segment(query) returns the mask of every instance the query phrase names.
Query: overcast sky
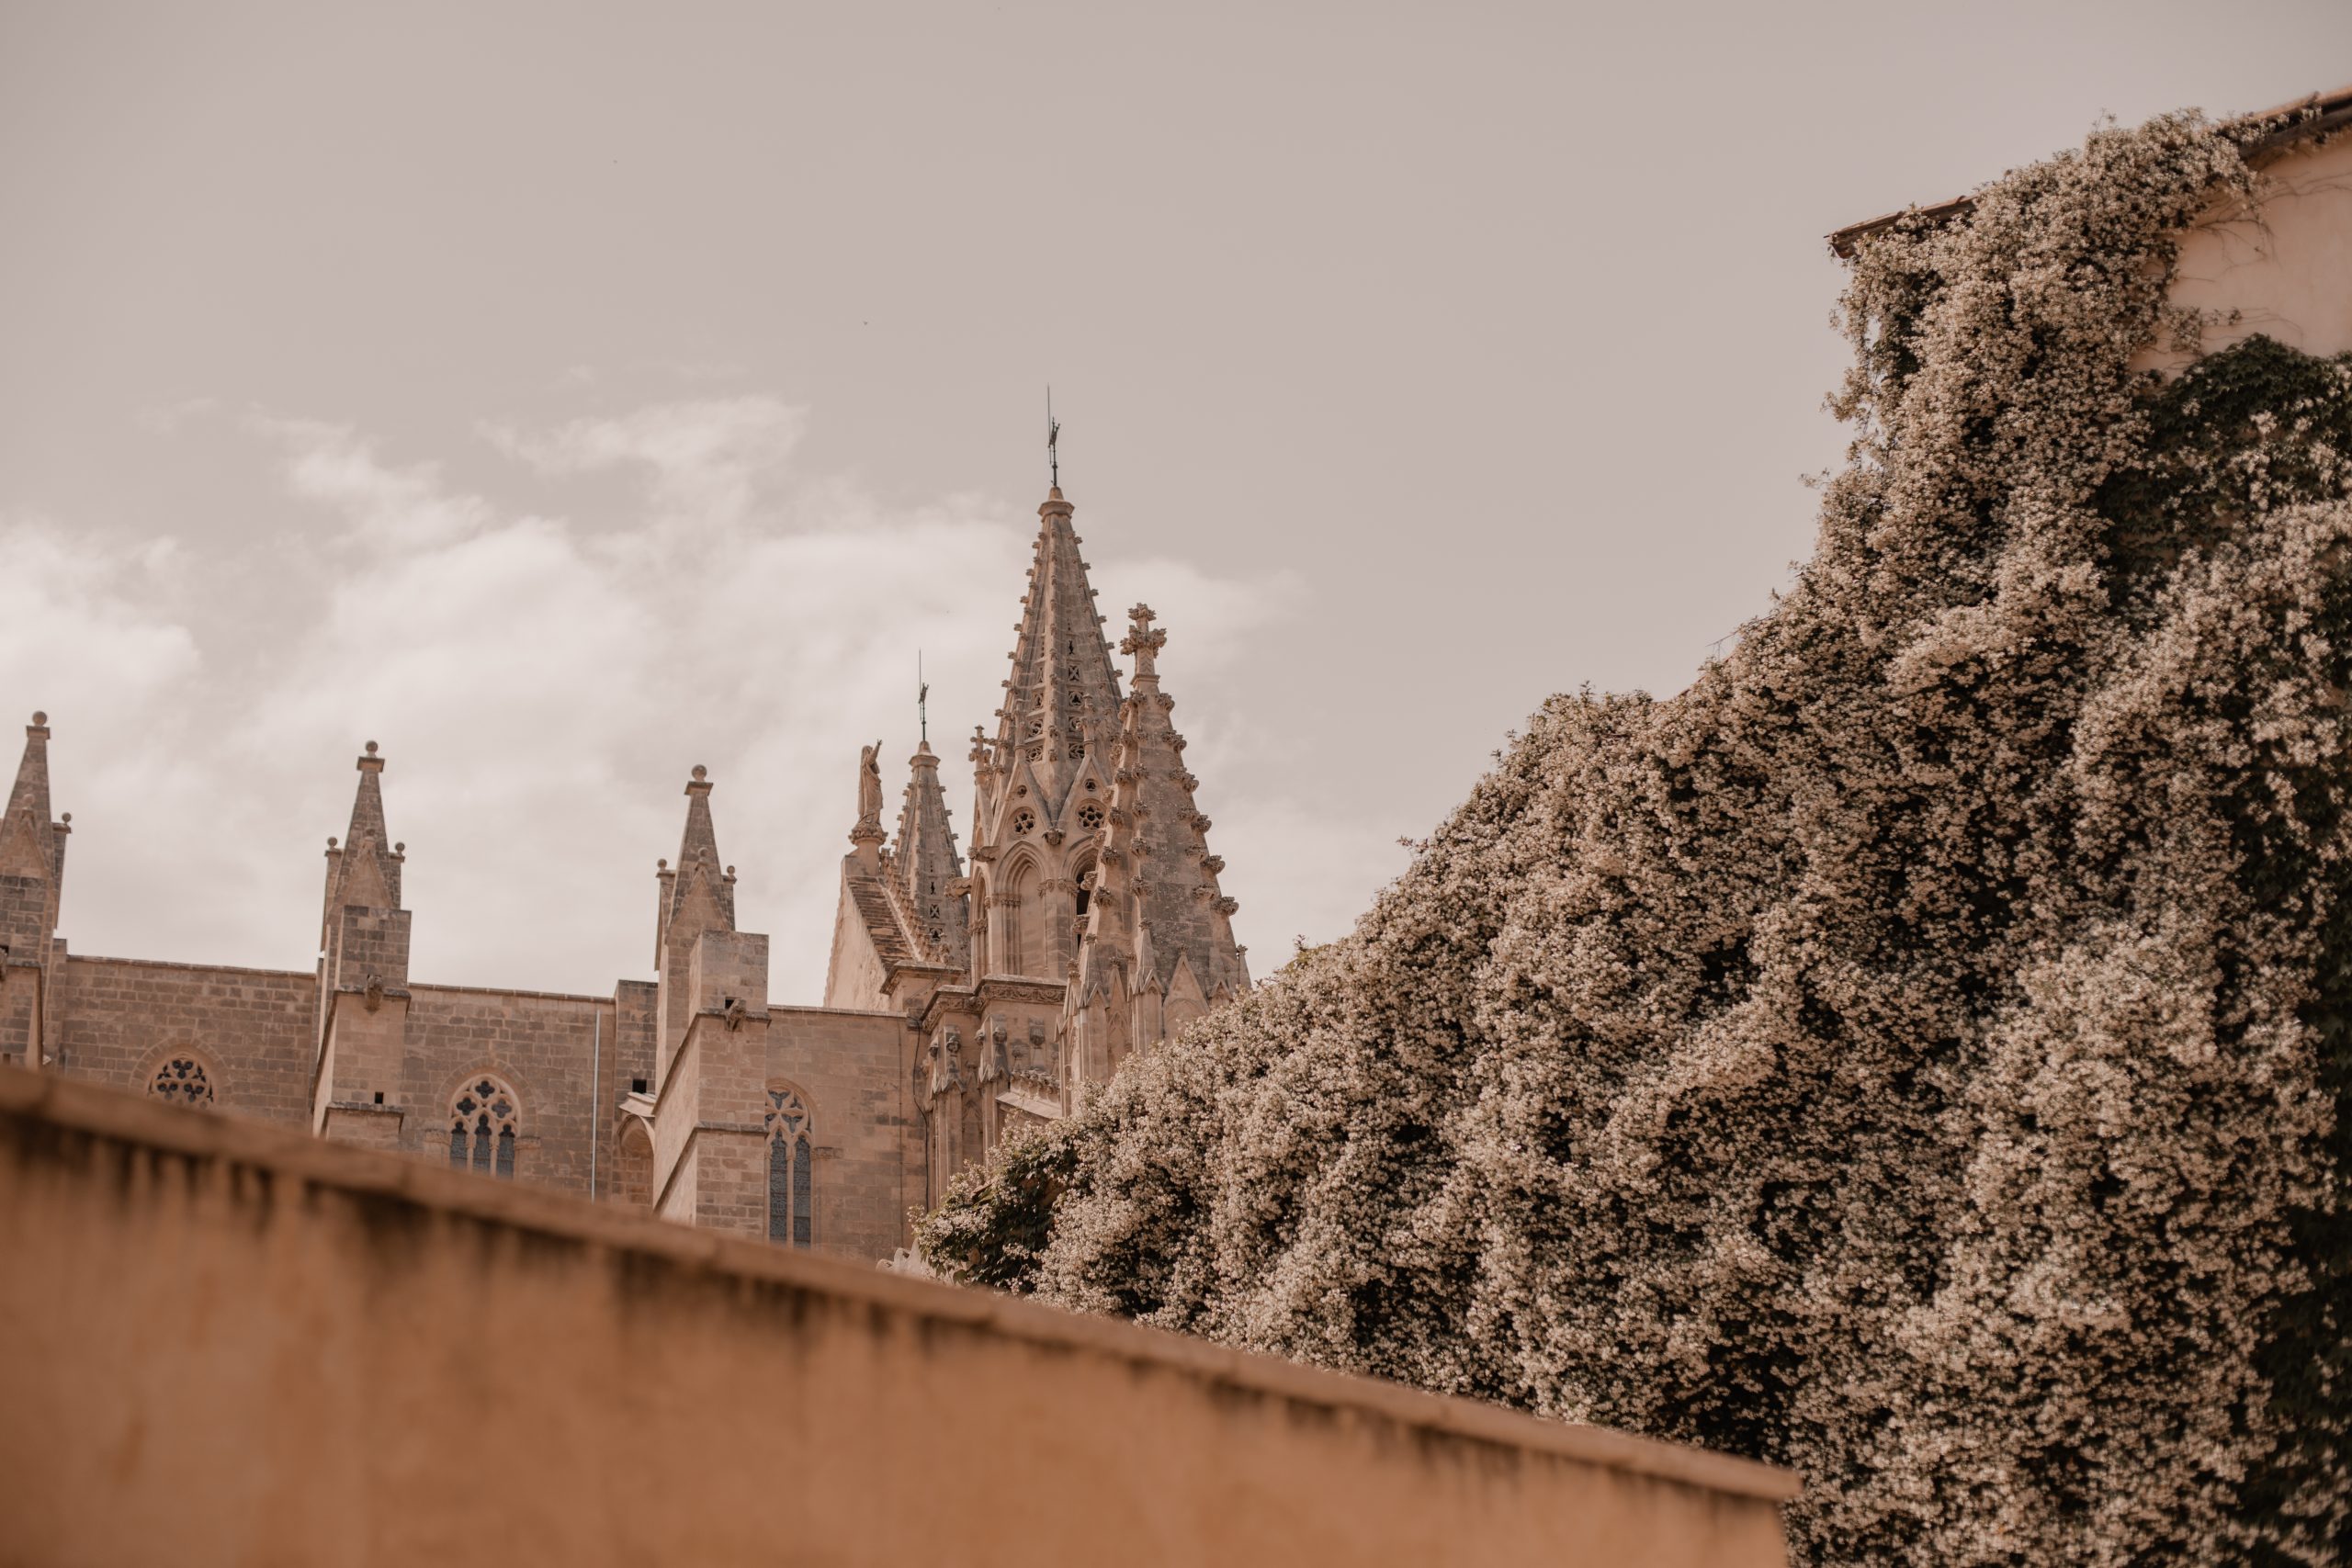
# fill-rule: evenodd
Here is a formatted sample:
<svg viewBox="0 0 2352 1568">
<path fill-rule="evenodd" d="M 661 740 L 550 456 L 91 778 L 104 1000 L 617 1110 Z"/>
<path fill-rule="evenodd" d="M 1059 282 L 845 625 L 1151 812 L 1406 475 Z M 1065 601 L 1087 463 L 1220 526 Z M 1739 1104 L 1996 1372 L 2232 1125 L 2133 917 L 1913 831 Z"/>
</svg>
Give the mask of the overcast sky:
<svg viewBox="0 0 2352 1568">
<path fill-rule="evenodd" d="M 1065 423 L 1063 475 L 1107 611 L 1148 598 L 1170 628 L 1161 664 L 1257 971 L 1341 931 L 1532 708 L 1564 687 L 1679 689 L 1808 548 L 1813 499 L 1800 482 L 1843 449 L 1820 403 L 1842 364 L 1826 231 L 1915 200 L 1938 200 L 2076 141 L 2100 115 L 2255 108 L 2352 78 L 2352 8 L 2336 0 L 2239 4 L 1165 6 L 0 3 L 0 727 L 51 713 L 57 806 L 75 813 L 63 922 L 75 951 L 307 969 L 315 953 L 324 838 L 345 830 L 360 743 L 382 742 L 391 828 L 407 843 L 416 979 L 595 992 L 650 972 L 655 858 L 676 853 L 688 766 L 707 763 L 743 926 L 773 933 L 778 1000 L 818 999 L 861 741 L 884 737 L 894 803 L 914 736 L 918 646 L 959 832 L 969 823 L 965 737 L 996 707 L 1044 481 L 1045 385 Z"/>
</svg>

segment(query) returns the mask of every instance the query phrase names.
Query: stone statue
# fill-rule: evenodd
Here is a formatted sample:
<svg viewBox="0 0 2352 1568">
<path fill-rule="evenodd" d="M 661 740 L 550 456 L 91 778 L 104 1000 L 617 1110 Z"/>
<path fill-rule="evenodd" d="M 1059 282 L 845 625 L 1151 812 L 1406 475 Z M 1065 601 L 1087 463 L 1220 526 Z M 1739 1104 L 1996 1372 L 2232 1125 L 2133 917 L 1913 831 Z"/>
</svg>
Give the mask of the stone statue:
<svg viewBox="0 0 2352 1568">
<path fill-rule="evenodd" d="M 882 807 L 882 788 L 878 760 L 878 754 L 881 742 L 877 741 L 862 749 L 858 799 L 859 821 L 861 825 L 879 825 Z"/>
</svg>

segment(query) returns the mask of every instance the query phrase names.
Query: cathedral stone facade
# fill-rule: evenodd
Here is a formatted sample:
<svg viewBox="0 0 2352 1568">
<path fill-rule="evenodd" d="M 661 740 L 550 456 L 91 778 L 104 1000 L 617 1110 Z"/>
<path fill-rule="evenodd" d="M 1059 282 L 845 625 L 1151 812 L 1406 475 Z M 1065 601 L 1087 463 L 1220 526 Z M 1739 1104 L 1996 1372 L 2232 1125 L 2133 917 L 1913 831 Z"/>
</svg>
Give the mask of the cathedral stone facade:
<svg viewBox="0 0 2352 1568">
<path fill-rule="evenodd" d="M 928 736 L 915 750 L 894 837 L 884 829 L 879 757 L 865 750 L 822 1007 L 771 1004 L 767 938 L 737 928 L 733 869 L 720 858 L 707 770 L 693 768 L 678 859 L 658 863 L 651 978 L 623 978 L 604 997 L 434 985 L 410 978 L 403 844 L 390 837 L 378 747 L 365 749 L 348 830 L 326 849 L 318 966 L 310 973 L 74 955 L 56 929 L 72 817 L 51 818 L 46 716 L 35 715 L 0 829 L 0 1060 L 124 1087 L 196 1109 L 302 1122 L 326 1139 L 398 1149 L 481 1173 L 650 1209 L 672 1220 L 876 1259 L 904 1245 L 907 1218 L 1010 1131 L 1065 1117 L 1133 1051 L 1150 1047 L 1250 983 L 1202 814 L 1155 662 L 1167 635 L 1138 604 L 1118 648 L 1134 664 L 1124 691 L 1059 486 L 1046 502 L 996 728 L 976 728 L 970 865 L 959 851 Z"/>
</svg>

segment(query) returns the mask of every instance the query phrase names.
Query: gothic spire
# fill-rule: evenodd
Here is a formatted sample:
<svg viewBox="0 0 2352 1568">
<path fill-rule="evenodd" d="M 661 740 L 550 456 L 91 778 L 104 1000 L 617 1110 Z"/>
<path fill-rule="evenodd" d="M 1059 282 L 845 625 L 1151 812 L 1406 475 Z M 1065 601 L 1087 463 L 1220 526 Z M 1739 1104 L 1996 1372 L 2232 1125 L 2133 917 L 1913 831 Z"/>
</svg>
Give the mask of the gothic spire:
<svg viewBox="0 0 2352 1568">
<path fill-rule="evenodd" d="M 707 912 L 696 930 L 734 930 L 733 868 L 720 865 L 708 799 L 712 787 L 706 766 L 695 765 L 684 791 L 689 803 L 678 861 L 668 883 L 669 903 L 665 930 L 695 904 L 703 904 Z"/>
<path fill-rule="evenodd" d="M 993 761 L 995 772 L 1012 777 L 1026 762 L 1042 798 L 1034 803 L 1057 818 L 1091 749 L 1107 745 L 1115 725 L 1121 691 L 1072 523 L 1073 508 L 1056 485 L 1039 509 L 1041 524 L 1005 686 L 1005 705 L 999 710 Z M 976 823 L 976 833 L 992 825 Z"/>
<path fill-rule="evenodd" d="M 401 873 L 405 846 L 390 842 L 380 784 L 385 761 L 379 753 L 378 742 L 369 740 L 356 763 L 359 775 L 348 831 L 339 850 L 332 845 L 328 917 L 342 908 L 401 908 Z"/>
<path fill-rule="evenodd" d="M 50 734 L 45 713 L 35 713 L 26 730 L 27 740 L 4 815 L 0 815 L 0 966 L 12 962 L 45 963 L 59 915 L 64 856 L 71 816 L 52 823 L 46 746 Z M 33 1044 L 26 1047 L 26 1061 L 40 1062 L 37 1019 Z M 6 969 L 0 969 L 0 983 L 6 980 Z"/>
<path fill-rule="evenodd" d="M 38 878 L 54 883 L 62 871 L 62 835 L 51 822 L 50 786 L 46 747 L 50 735 L 46 714 L 36 712 L 26 730 L 26 742 L 4 817 L 0 815 L 0 875 Z"/>
<path fill-rule="evenodd" d="M 1249 984 L 1243 951 L 1233 941 L 1229 918 L 1238 907 L 1218 886 L 1224 861 L 1207 849 L 1209 821 L 1193 798 L 1200 781 L 1182 763 L 1186 740 L 1168 718 L 1175 700 L 1160 690 L 1155 659 L 1168 638 L 1148 605 L 1137 604 L 1129 611 L 1130 629 L 1119 649 L 1134 660 L 1130 693 L 1119 709 L 1120 728 L 1114 759 L 1110 844 L 1122 852 L 1117 874 L 1136 927 L 1138 987 L 1196 984 L 1210 1003 L 1243 990 Z"/>
<path fill-rule="evenodd" d="M 968 953 L 968 916 L 964 897 L 949 890 L 963 875 L 962 863 L 939 776 L 938 759 L 925 740 L 910 759 L 910 777 L 903 801 L 889 865 L 901 903 L 926 956 L 944 963 L 963 964 Z"/>
</svg>

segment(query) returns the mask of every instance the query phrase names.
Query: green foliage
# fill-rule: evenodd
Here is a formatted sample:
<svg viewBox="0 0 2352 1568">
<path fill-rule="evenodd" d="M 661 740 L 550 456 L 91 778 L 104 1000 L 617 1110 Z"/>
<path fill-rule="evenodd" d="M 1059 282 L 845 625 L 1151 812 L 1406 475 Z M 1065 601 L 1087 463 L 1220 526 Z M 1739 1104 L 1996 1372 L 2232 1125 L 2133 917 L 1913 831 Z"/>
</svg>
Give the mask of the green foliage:
<svg viewBox="0 0 2352 1568">
<path fill-rule="evenodd" d="M 1078 1168 L 1075 1127 L 1067 1122 L 1041 1131 L 1015 1134 L 1001 1140 L 987 1167 L 967 1168 L 950 1185 L 936 1211 L 918 1218 L 915 1235 L 917 1251 L 935 1276 L 1024 1294 L 1034 1288 L 1036 1265 L 1050 1236 L 1054 1209 Z"/>
</svg>

